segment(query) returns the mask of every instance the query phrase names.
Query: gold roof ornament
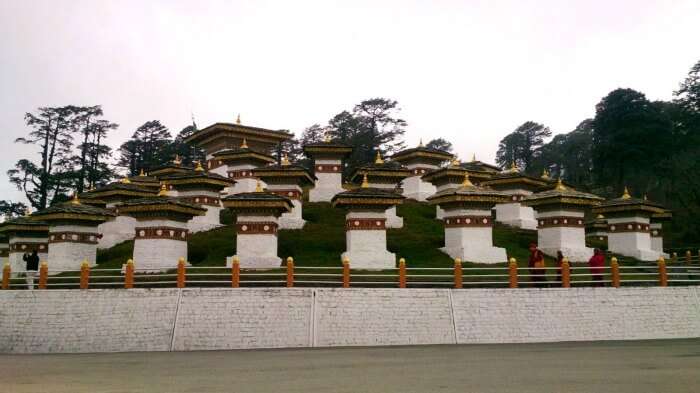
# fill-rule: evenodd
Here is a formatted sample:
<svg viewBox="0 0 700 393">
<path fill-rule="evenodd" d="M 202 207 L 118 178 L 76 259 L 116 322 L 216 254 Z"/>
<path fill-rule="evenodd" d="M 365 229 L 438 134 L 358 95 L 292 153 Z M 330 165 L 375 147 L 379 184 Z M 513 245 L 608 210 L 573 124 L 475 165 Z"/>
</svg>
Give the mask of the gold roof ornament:
<svg viewBox="0 0 700 393">
<path fill-rule="evenodd" d="M 562 178 L 558 178 L 557 183 L 555 189 L 555 190 L 560 191 L 566 191 L 567 189 L 564 185 L 561 179 Z"/>
<path fill-rule="evenodd" d="M 161 185 L 160 190 L 157 195 L 157 196 L 162 197 L 168 196 L 168 191 L 165 182 L 162 182 Z"/>
<path fill-rule="evenodd" d="M 239 125 L 241 124 L 240 113 L 237 116 L 236 120 L 236 124 L 240 124 Z"/>
<path fill-rule="evenodd" d="M 139 177 L 144 177 L 145 175 L 143 168 L 140 169 Z"/>
<path fill-rule="evenodd" d="M 457 156 L 455 155 L 451 161 L 450 165 L 453 166 L 460 166 L 461 162 Z"/>
<path fill-rule="evenodd" d="M 79 199 L 77 191 L 75 192 L 74 193 L 72 199 L 70 203 L 74 205 L 80 205 L 81 203 Z"/>
<path fill-rule="evenodd" d="M 475 162 L 477 161 L 475 153 L 473 153 L 471 162 Z"/>
<path fill-rule="evenodd" d="M 324 136 L 323 142 L 324 141 L 326 143 L 331 143 L 331 137 L 329 133 L 327 131 Z"/>
<path fill-rule="evenodd" d="M 629 192 L 627 187 L 625 186 L 623 193 L 623 196 L 622 194 L 621 199 L 626 200 L 631 199 L 631 196 Z"/>
<path fill-rule="evenodd" d="M 24 216 L 27 217 L 29 217 L 32 213 L 32 211 L 30 207 L 27 207 L 24 212 Z"/>
<path fill-rule="evenodd" d="M 369 188 L 369 184 L 366 172 L 363 176 L 363 179 L 361 184 L 361 188 Z"/>
<path fill-rule="evenodd" d="M 473 187 L 474 185 L 470 180 L 468 172 L 465 172 L 464 177 L 464 179 L 461 185 L 464 188 L 469 187 Z"/>
<path fill-rule="evenodd" d="M 648 199 L 646 192 L 643 196 L 643 200 L 645 201 L 649 200 Z"/>
<path fill-rule="evenodd" d="M 420 138 L 418 147 L 424 147 L 423 141 L 422 138 Z"/>
<path fill-rule="evenodd" d="M 289 166 L 290 164 L 290 162 L 288 158 L 288 154 L 286 152 L 282 158 L 281 165 L 285 166 Z"/>
<path fill-rule="evenodd" d="M 125 184 L 130 184 L 131 182 L 128 177 L 125 177 L 120 180 L 120 183 Z"/>
<path fill-rule="evenodd" d="M 176 154 L 175 158 L 172 162 L 174 163 L 172 164 L 178 165 L 178 166 L 182 164 L 182 161 L 179 155 L 180 154 Z"/>
<path fill-rule="evenodd" d="M 202 172 L 205 171 L 205 170 L 202 165 L 200 160 L 197 160 L 196 162 L 195 160 L 196 166 L 194 170 L 198 172 Z"/>
<path fill-rule="evenodd" d="M 549 173 L 546 168 L 544 168 L 541 177 L 541 179 L 547 180 L 550 180 L 550 176 Z"/>
<path fill-rule="evenodd" d="M 257 193 L 262 193 L 264 191 L 259 180 L 256 182 L 256 186 L 255 191 Z"/>
<path fill-rule="evenodd" d="M 603 219 L 605 218 L 603 214 L 598 214 L 596 218 L 597 219 Z"/>
<path fill-rule="evenodd" d="M 246 138 L 243 138 L 242 142 L 240 146 L 241 149 L 247 149 L 248 147 Z"/>
<path fill-rule="evenodd" d="M 518 173 L 519 171 L 519 169 L 514 160 L 511 164 L 511 165 L 508 172 L 513 173 Z"/>
<path fill-rule="evenodd" d="M 383 160 L 379 151 L 378 150 L 376 156 L 375 160 L 375 164 L 382 165 L 380 164 L 384 164 L 384 160 Z"/>
</svg>

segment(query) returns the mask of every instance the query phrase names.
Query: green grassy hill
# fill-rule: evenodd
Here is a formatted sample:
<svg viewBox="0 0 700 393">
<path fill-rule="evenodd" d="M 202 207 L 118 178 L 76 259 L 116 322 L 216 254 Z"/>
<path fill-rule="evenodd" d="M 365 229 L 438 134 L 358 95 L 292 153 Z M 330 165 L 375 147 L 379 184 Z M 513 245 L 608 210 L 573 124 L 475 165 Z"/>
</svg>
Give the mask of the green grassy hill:
<svg viewBox="0 0 700 393">
<path fill-rule="evenodd" d="M 345 251 L 344 210 L 331 207 L 329 203 L 304 203 L 303 217 L 308 222 L 302 230 L 279 230 L 278 255 L 282 257 L 292 256 L 298 266 L 340 266 L 340 254 Z M 387 236 L 388 249 L 400 258 L 405 258 L 409 267 L 450 267 L 453 263 L 449 257 L 438 250 L 444 243 L 444 233 L 442 222 L 435 219 L 435 207 L 424 203 L 408 202 L 398 207 L 398 215 L 404 218 L 404 227 L 400 229 L 390 229 Z M 224 266 L 226 257 L 235 254 L 235 231 L 231 225 L 214 230 L 195 234 L 190 238 L 188 261 L 194 265 L 205 266 Z M 496 246 L 506 248 L 509 257 L 515 257 L 521 266 L 526 264 L 528 252 L 527 248 L 529 243 L 536 240 L 536 232 L 520 230 L 503 226 L 495 226 L 494 231 L 494 242 Z M 125 242 L 107 250 L 101 250 L 98 254 L 98 264 L 104 268 L 121 266 L 132 254 L 133 242 Z M 233 218 L 226 211 L 222 216 L 222 222 L 230 224 Z M 465 267 L 473 264 L 465 262 Z"/>
</svg>

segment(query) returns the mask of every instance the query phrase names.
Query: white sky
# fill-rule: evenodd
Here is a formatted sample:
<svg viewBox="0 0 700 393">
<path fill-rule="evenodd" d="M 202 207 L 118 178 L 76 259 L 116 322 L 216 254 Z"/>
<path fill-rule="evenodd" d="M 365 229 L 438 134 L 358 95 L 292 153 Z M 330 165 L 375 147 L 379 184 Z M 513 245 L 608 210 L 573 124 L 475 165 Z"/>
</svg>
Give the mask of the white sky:
<svg viewBox="0 0 700 393">
<path fill-rule="evenodd" d="M 188 124 L 193 111 L 200 128 L 218 121 L 233 121 L 239 111 L 244 124 L 276 129 L 287 128 L 298 134 L 312 123 L 325 123 L 331 116 L 367 98 L 382 97 L 397 99 L 409 124 L 406 135 L 408 145 L 440 136 L 453 142 L 460 157 L 493 161 L 499 140 L 527 119 L 544 123 L 556 133 L 568 132 L 594 112 L 594 105 L 613 88 L 628 87 L 642 91 L 651 99 L 668 99 L 694 63 L 700 59 L 700 0 L 648 1 L 644 0 L 526 1 L 317 1 L 0 1 L 0 195 L 0 199 L 21 199 L 3 174 L 20 158 L 33 154 L 33 147 L 12 144 L 13 140 L 27 132 L 22 115 L 41 106 L 102 104 L 107 118 L 121 126 L 107 141 L 116 148 L 143 122 L 158 118 L 175 133 Z"/>
</svg>

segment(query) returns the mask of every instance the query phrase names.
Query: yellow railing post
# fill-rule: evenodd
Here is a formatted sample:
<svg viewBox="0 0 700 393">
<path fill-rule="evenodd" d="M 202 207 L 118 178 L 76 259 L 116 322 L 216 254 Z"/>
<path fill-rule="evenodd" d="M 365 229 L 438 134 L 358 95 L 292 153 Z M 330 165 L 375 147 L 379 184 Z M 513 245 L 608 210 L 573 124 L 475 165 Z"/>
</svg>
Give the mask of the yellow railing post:
<svg viewBox="0 0 700 393">
<path fill-rule="evenodd" d="M 663 257 L 659 257 L 658 262 L 659 284 L 662 287 L 666 287 L 668 284 L 668 279 L 665 261 Z"/>
<path fill-rule="evenodd" d="M 127 290 L 133 288 L 134 282 L 134 262 L 132 259 L 128 259 L 126 263 L 125 270 L 125 277 L 124 286 Z"/>
<path fill-rule="evenodd" d="M 620 288 L 620 276 L 618 260 L 616 257 L 612 257 L 611 260 L 610 267 L 611 265 L 611 276 L 612 286 L 616 288 Z"/>
<path fill-rule="evenodd" d="M 87 260 L 84 260 L 81 265 L 80 282 L 80 289 L 87 289 L 88 287 L 89 281 L 90 269 L 89 264 Z"/>
<path fill-rule="evenodd" d="M 462 262 L 460 258 L 455 258 L 454 261 L 454 288 L 455 288 L 459 289 L 463 287 L 462 266 Z"/>
<path fill-rule="evenodd" d="M 400 258 L 399 263 L 399 288 L 406 288 L 406 262 L 404 258 Z"/>
<path fill-rule="evenodd" d="M 240 284 L 240 260 L 238 256 L 234 256 L 232 259 L 232 263 L 231 272 L 232 277 L 231 282 L 232 288 L 239 288 Z"/>
<path fill-rule="evenodd" d="M 692 263 L 692 254 L 690 250 L 687 250 L 686 253 L 686 263 L 689 265 L 693 264 Z"/>
<path fill-rule="evenodd" d="M 39 272 L 39 278 L 38 289 L 46 289 L 48 276 L 48 265 L 46 261 L 42 261 L 40 265 Z"/>
<path fill-rule="evenodd" d="M 350 262 L 349 258 L 345 257 L 342 261 L 343 267 L 343 285 L 342 283 L 343 288 L 349 288 L 350 286 Z"/>
<path fill-rule="evenodd" d="M 181 257 L 178 261 L 177 270 L 177 288 L 184 288 L 185 286 L 186 274 L 185 276 L 186 270 L 185 259 Z"/>
<path fill-rule="evenodd" d="M 10 279 L 11 270 L 11 266 L 10 263 L 5 263 L 3 268 L 2 279 L 2 289 L 9 289 Z"/>
<path fill-rule="evenodd" d="M 509 260 L 509 288 L 518 288 L 518 268 L 517 261 L 515 258 L 511 257 Z"/>
<path fill-rule="evenodd" d="M 568 258 L 563 258 L 561 266 L 561 284 L 563 288 L 570 288 L 570 267 L 569 263 Z"/>
<path fill-rule="evenodd" d="M 677 263 L 678 257 L 678 256 L 677 252 L 673 252 L 671 255 L 671 261 L 673 264 Z"/>
<path fill-rule="evenodd" d="M 293 287 L 294 283 L 294 262 L 292 257 L 291 256 L 287 258 L 286 263 L 286 286 L 289 288 Z"/>
</svg>

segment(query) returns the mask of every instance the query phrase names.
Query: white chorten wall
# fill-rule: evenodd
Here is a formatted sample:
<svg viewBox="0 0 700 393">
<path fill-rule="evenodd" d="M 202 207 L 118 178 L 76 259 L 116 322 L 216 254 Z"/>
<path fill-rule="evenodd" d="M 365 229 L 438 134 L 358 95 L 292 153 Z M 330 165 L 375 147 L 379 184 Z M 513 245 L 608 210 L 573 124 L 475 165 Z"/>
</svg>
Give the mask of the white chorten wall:
<svg viewBox="0 0 700 393">
<path fill-rule="evenodd" d="M 207 210 L 203 216 L 195 216 L 187 223 L 187 227 L 190 233 L 194 233 L 211 230 L 223 226 L 220 222 L 220 213 L 223 209 L 220 198 L 219 192 L 208 190 L 188 190 L 179 192 L 179 197 L 188 202 L 199 205 Z"/>
<path fill-rule="evenodd" d="M 66 270 L 80 270 L 83 261 L 87 261 L 91 267 L 96 264 L 96 255 L 98 239 L 98 235 L 97 226 L 65 225 L 54 225 L 49 227 L 49 239 L 48 268 L 49 272 L 58 272 Z"/>
<path fill-rule="evenodd" d="M 663 253 L 663 224 L 658 222 L 656 223 L 651 223 L 650 226 L 651 245 L 651 249 L 658 252 Z M 667 254 L 664 253 L 664 257 L 667 257 Z"/>
<path fill-rule="evenodd" d="M 403 228 L 403 218 L 397 215 L 397 210 L 396 206 L 392 206 L 385 211 L 386 221 L 386 228 L 390 228 L 394 229 Z M 394 185 L 382 183 L 375 183 L 369 182 L 369 186 L 375 188 L 382 189 L 390 191 L 394 191 L 397 187 Z"/>
<path fill-rule="evenodd" d="M 465 261 L 480 263 L 498 263 L 507 262 L 506 249 L 494 247 L 492 229 L 493 224 L 490 210 L 460 209 L 445 210 L 445 215 L 443 220 L 445 228 L 445 247 L 440 250 L 454 258 L 459 258 Z"/>
<path fill-rule="evenodd" d="M 277 217 L 270 215 L 257 215 L 242 213 L 238 213 L 236 225 L 236 255 L 239 259 L 241 268 L 267 269 L 280 267 L 282 259 L 277 256 L 278 240 L 277 236 L 278 224 Z M 232 261 L 232 257 L 227 257 L 227 266 L 231 267 Z"/>
<path fill-rule="evenodd" d="M 537 221 L 535 217 L 534 209 L 530 207 L 521 205 L 520 201 L 526 196 L 530 195 L 533 193 L 528 190 L 518 189 L 513 189 L 509 190 L 503 190 L 504 193 L 509 194 L 512 202 L 499 204 L 495 205 L 496 217 L 496 221 L 500 222 L 504 224 L 524 229 L 537 230 Z"/>
<path fill-rule="evenodd" d="M 608 250 L 615 253 L 645 261 L 653 261 L 659 258 L 663 253 L 652 249 L 652 245 L 650 233 L 650 223 L 648 217 L 633 216 L 631 217 L 620 217 L 608 218 Z"/>
<path fill-rule="evenodd" d="M 97 249 L 104 249 L 112 247 L 122 242 L 129 240 L 133 240 L 134 236 L 134 229 L 136 225 L 136 219 L 128 216 L 119 215 L 113 219 L 100 224 L 97 228 L 97 232 L 103 236 L 98 241 Z M 119 203 L 107 204 L 107 208 L 113 208 Z"/>
<path fill-rule="evenodd" d="M 135 229 L 133 259 L 136 269 L 146 269 L 153 272 L 177 268 L 178 262 L 181 257 L 187 259 L 187 247 L 188 235 L 187 223 L 171 220 L 158 219 L 158 220 L 139 221 Z"/>
<path fill-rule="evenodd" d="M 274 193 L 288 198 L 292 201 L 293 207 L 291 211 L 286 213 L 283 213 L 278 220 L 279 229 L 302 229 L 306 222 L 302 217 L 303 204 L 302 201 L 302 188 L 297 185 L 287 184 L 268 184 L 267 190 Z"/>
<path fill-rule="evenodd" d="M 227 195 L 250 192 L 254 192 L 260 179 L 254 178 L 252 170 L 259 167 L 251 164 L 237 164 L 235 165 L 229 165 L 220 167 L 216 169 L 226 168 L 223 174 L 219 172 L 214 172 L 217 170 L 212 170 L 213 173 L 216 173 L 234 180 L 237 182 L 232 186 L 226 187 L 222 192 Z M 266 186 L 264 182 L 260 181 L 261 187 L 265 187 Z"/>
<path fill-rule="evenodd" d="M 436 193 L 436 187 L 429 182 L 424 181 L 421 179 L 422 175 L 438 168 L 438 166 L 427 164 L 408 164 L 406 167 L 412 171 L 412 175 L 402 181 L 403 189 L 403 196 L 410 199 L 423 202 L 430 196 Z"/>
<path fill-rule="evenodd" d="M 48 238 L 26 237 L 11 237 L 8 242 L 9 248 L 9 253 L 7 259 L 10 264 L 12 277 L 16 277 L 18 275 L 17 271 L 26 271 L 26 262 L 22 259 L 25 253 L 30 254 L 35 249 L 37 250 L 40 261 L 48 261 Z"/>
<path fill-rule="evenodd" d="M 570 262 L 587 262 L 593 254 L 593 249 L 585 246 L 585 233 L 584 214 L 582 211 L 560 210 L 537 213 L 538 227 L 538 248 L 549 256 L 556 257 L 558 251 L 562 251 L 563 255 L 568 258 Z"/>
<path fill-rule="evenodd" d="M 315 161 L 315 175 L 317 179 L 314 186 L 309 192 L 309 202 L 330 202 L 335 195 L 346 190 L 342 189 L 342 161 L 339 159 L 319 159 Z"/>
<path fill-rule="evenodd" d="M 346 258 L 349 258 L 351 268 L 358 269 L 384 269 L 396 267 L 396 257 L 394 253 L 390 253 L 387 249 L 386 242 L 386 213 L 382 211 L 351 211 L 346 214 L 346 246 L 347 250 L 341 256 L 341 261 Z"/>
</svg>

